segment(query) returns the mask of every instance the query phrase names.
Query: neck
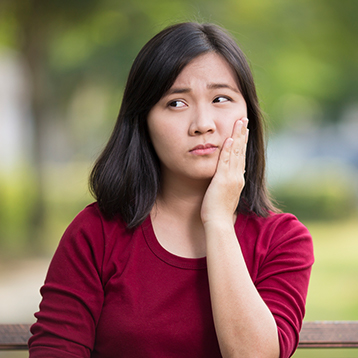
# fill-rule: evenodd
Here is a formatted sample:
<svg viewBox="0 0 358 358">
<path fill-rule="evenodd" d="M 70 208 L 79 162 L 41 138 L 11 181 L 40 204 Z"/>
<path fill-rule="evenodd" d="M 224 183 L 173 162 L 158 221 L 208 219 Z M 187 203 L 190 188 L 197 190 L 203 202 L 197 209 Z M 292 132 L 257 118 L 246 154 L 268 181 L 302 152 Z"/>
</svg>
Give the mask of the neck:
<svg viewBox="0 0 358 358">
<path fill-rule="evenodd" d="M 159 242 L 166 250 L 179 256 L 193 258 L 202 257 L 206 255 L 206 246 L 204 229 L 201 218 L 201 207 L 204 196 L 210 181 L 189 180 L 186 178 L 173 178 L 173 180 L 163 180 L 160 194 L 157 197 L 156 204 L 153 208 L 151 215 L 154 230 Z"/>
<path fill-rule="evenodd" d="M 163 185 L 156 201 L 156 209 L 159 211 L 175 214 L 178 219 L 193 222 L 201 222 L 200 214 L 202 202 L 207 188 L 210 183 L 210 180 L 197 180 L 193 179 L 191 180 L 175 177 L 170 180 L 164 177 L 162 181 Z"/>
</svg>

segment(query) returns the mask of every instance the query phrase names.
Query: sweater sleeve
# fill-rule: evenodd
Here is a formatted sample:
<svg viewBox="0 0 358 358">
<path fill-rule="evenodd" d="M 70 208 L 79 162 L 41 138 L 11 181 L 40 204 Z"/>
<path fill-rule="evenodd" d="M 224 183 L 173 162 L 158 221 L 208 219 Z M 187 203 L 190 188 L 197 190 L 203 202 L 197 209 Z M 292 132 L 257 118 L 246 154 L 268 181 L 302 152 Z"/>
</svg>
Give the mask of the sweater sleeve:
<svg viewBox="0 0 358 358">
<path fill-rule="evenodd" d="M 44 285 L 41 289 L 42 299 L 39 312 L 35 314 L 37 321 L 31 328 L 33 335 L 29 341 L 30 358 L 50 357 L 54 358 L 89 357 L 93 348 L 95 339 L 95 329 L 102 309 L 104 293 L 101 278 L 102 265 L 104 250 L 104 244 L 102 224 L 97 209 L 93 206 L 89 206 L 77 216 L 64 233 L 50 265 Z"/>
<path fill-rule="evenodd" d="M 261 256 L 260 265 L 255 284 L 261 296 L 274 316 L 277 326 L 280 345 L 280 358 L 288 358 L 293 354 L 297 347 L 299 339 L 299 334 L 304 316 L 308 286 L 312 265 L 314 261 L 312 239 L 310 234 L 306 227 L 297 220 L 293 215 L 288 214 L 274 215 L 274 222 L 262 232 L 263 237 L 261 242 L 266 242 L 265 255 Z"/>
</svg>

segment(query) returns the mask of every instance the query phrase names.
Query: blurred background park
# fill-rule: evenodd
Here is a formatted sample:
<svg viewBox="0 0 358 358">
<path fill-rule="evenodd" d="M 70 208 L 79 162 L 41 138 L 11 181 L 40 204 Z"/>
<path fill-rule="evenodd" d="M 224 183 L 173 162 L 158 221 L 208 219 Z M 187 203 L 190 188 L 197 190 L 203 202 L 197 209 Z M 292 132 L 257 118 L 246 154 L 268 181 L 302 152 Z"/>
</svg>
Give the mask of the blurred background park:
<svg viewBox="0 0 358 358">
<path fill-rule="evenodd" d="M 33 322 L 40 298 L 38 291 L 43 281 L 49 261 L 64 230 L 79 210 L 93 200 L 88 192 L 87 179 L 93 162 L 109 136 L 118 112 L 125 81 L 133 59 L 147 40 L 164 27 L 179 21 L 213 22 L 226 28 L 237 40 L 249 59 L 267 122 L 268 152 L 268 182 L 274 196 L 283 210 L 294 213 L 312 231 L 316 257 L 307 304 L 306 320 L 358 320 L 358 1 L 354 0 L 129 0 L 0 0 L 0 323 Z M 26 353 L 2 353 L 1 357 L 25 357 Z M 357 351 L 349 351 L 339 356 L 358 357 Z M 294 357 L 309 357 L 311 352 L 297 352 Z M 329 352 L 320 352 L 313 356 L 331 357 Z"/>
</svg>

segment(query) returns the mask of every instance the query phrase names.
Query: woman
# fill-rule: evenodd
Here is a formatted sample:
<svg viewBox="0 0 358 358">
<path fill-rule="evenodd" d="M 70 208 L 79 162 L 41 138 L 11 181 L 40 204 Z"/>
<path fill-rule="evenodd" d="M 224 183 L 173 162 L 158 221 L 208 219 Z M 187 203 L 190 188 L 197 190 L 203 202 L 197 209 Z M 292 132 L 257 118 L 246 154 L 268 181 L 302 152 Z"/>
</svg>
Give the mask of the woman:
<svg viewBox="0 0 358 358">
<path fill-rule="evenodd" d="M 97 201 L 79 214 L 66 231 L 52 260 L 42 293 L 43 297 L 29 344 L 31 357 L 270 357 L 289 357 L 295 350 L 304 313 L 304 308 L 313 256 L 311 237 L 306 228 L 291 214 L 279 214 L 270 201 L 265 186 L 265 161 L 262 121 L 251 72 L 243 54 L 234 41 L 221 29 L 213 25 L 183 23 L 165 29 L 147 43 L 136 58 L 130 72 L 118 119 L 110 140 L 95 165 L 90 178 L 91 189 Z"/>
</svg>

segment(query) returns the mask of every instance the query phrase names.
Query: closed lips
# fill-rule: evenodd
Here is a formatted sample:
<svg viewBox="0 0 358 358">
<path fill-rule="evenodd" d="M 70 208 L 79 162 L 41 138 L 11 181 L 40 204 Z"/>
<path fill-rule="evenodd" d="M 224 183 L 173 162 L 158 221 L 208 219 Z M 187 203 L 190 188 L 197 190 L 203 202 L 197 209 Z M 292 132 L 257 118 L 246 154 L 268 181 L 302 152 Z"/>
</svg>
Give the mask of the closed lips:
<svg viewBox="0 0 358 358">
<path fill-rule="evenodd" d="M 206 144 L 204 145 L 199 145 L 190 150 L 191 153 L 196 154 L 209 154 L 214 152 L 217 148 L 218 147 L 212 144 Z"/>
</svg>

